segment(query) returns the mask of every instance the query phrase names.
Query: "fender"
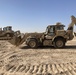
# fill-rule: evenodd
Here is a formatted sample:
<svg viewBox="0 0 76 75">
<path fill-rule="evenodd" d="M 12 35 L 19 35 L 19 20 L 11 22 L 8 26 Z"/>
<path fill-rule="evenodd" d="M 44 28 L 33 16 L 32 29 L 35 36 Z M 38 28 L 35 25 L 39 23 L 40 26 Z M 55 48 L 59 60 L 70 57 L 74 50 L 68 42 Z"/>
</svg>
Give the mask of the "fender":
<svg viewBox="0 0 76 75">
<path fill-rule="evenodd" d="M 62 36 L 56 36 L 52 39 L 52 43 L 55 39 L 59 38 L 63 38 L 66 42 L 66 40 L 67 39 Z"/>
</svg>

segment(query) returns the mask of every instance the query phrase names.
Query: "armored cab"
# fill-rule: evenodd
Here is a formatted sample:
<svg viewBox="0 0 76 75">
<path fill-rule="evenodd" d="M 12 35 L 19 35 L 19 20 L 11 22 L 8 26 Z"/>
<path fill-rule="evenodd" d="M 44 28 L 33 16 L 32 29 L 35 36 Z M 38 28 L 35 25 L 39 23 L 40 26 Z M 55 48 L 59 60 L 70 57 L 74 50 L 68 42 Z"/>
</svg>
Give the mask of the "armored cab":
<svg viewBox="0 0 76 75">
<path fill-rule="evenodd" d="M 14 36 L 14 31 L 13 31 L 11 26 L 7 26 L 7 27 L 2 28 L 4 29 L 0 28 L 0 39 L 6 39 L 10 38 Z"/>
</svg>

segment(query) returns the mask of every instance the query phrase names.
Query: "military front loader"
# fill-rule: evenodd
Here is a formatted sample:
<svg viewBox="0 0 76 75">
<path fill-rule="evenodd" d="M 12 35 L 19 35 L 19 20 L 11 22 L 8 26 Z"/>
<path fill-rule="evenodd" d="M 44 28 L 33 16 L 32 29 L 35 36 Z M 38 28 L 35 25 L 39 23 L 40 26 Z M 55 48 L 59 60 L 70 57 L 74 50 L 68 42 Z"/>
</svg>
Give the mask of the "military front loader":
<svg viewBox="0 0 76 75">
<path fill-rule="evenodd" d="M 64 30 L 65 25 L 58 23 L 55 25 L 51 25 L 47 26 L 46 31 L 42 33 L 25 33 L 22 37 L 21 34 L 15 35 L 9 42 L 14 45 L 17 46 L 18 46 L 25 42 L 27 46 L 31 47 L 32 48 L 37 48 L 39 46 L 54 46 L 56 48 L 61 48 L 65 47 L 66 42 L 73 39 L 74 37 L 73 32 L 73 28 L 75 24 L 76 26 L 76 18 L 73 16 L 71 16 L 71 23 L 69 25 L 67 30 Z"/>
</svg>

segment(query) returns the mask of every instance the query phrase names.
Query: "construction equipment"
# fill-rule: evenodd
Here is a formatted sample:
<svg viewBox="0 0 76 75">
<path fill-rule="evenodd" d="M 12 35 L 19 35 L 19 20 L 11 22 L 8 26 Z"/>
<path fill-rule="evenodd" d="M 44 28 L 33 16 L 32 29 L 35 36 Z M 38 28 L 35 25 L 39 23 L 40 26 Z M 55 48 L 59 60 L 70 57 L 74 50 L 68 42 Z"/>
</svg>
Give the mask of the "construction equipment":
<svg viewBox="0 0 76 75">
<path fill-rule="evenodd" d="M 70 22 L 69 26 L 67 30 L 64 30 L 65 25 L 61 24 L 62 23 L 58 23 L 55 25 L 50 25 L 47 27 L 45 32 L 43 33 L 25 33 L 23 37 L 21 37 L 21 34 L 17 35 L 14 36 L 9 42 L 14 45 L 18 46 L 25 42 L 27 46 L 31 47 L 32 48 L 37 48 L 37 47 L 42 45 L 43 46 L 54 46 L 56 48 L 63 48 L 68 40 L 72 40 L 74 37 L 73 32 L 73 28 L 75 24 L 76 26 L 76 18 L 73 16 L 71 16 L 71 24 Z"/>
<path fill-rule="evenodd" d="M 7 26 L 7 27 L 2 28 L 4 29 L 0 28 L 0 40 L 12 39 L 10 38 L 14 36 L 14 31 L 13 31 L 11 26 Z"/>
</svg>

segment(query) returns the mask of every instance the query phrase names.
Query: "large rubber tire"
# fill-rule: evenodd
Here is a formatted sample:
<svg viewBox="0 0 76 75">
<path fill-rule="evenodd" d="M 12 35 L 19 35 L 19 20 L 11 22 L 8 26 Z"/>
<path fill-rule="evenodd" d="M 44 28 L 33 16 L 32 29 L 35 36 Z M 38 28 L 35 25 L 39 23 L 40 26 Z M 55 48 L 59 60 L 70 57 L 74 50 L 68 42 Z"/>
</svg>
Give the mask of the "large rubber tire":
<svg viewBox="0 0 76 75">
<path fill-rule="evenodd" d="M 32 48 L 37 48 L 38 46 L 37 40 L 35 39 L 30 39 L 28 43 L 28 46 Z"/>
<path fill-rule="evenodd" d="M 54 47 L 57 48 L 61 48 L 65 47 L 65 40 L 61 38 L 57 38 L 59 39 L 55 39 L 53 43 Z"/>
</svg>

